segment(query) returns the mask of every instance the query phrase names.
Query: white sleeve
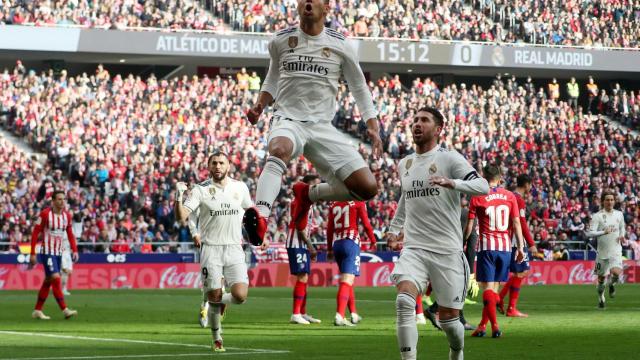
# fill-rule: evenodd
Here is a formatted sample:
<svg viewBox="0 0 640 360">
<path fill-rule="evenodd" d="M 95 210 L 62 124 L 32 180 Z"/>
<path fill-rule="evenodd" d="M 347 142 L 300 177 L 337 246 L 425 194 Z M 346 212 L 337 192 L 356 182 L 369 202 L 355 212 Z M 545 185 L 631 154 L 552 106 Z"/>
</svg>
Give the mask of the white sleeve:
<svg viewBox="0 0 640 360">
<path fill-rule="evenodd" d="M 198 220 L 200 212 L 199 208 L 195 211 L 194 211 L 189 215 L 188 220 L 188 227 L 190 232 L 192 236 L 195 236 L 200 235 L 198 229 Z"/>
<path fill-rule="evenodd" d="M 199 185 L 195 185 L 190 192 L 189 197 L 184 201 L 183 206 L 190 210 L 192 212 L 199 208 L 201 201 L 201 188 Z"/>
<path fill-rule="evenodd" d="M 268 72 L 263 83 L 261 90 L 268 93 L 275 99 L 277 94 L 278 84 L 280 75 L 279 70 L 279 54 L 277 48 L 276 41 L 275 37 L 268 43 L 268 49 L 270 56 L 270 62 Z"/>
<path fill-rule="evenodd" d="M 470 195 L 483 195 L 489 193 L 489 186 L 487 180 L 479 176 L 477 172 L 461 154 L 454 150 L 453 150 L 448 153 L 450 168 L 450 177 L 455 183 L 455 190 Z"/>
<path fill-rule="evenodd" d="M 392 220 L 391 220 L 389 232 L 390 232 L 398 236 L 402 230 L 404 226 L 405 218 L 405 205 L 404 194 L 402 194 L 398 203 L 397 209 Z"/>
<path fill-rule="evenodd" d="M 600 218 L 599 213 L 596 213 L 592 218 L 588 228 L 585 232 L 586 237 L 597 237 L 605 234 L 605 231 L 603 230 L 598 231 L 599 226 L 600 222 Z"/>
<path fill-rule="evenodd" d="M 242 185 L 242 201 L 241 205 L 243 209 L 247 209 L 254 206 L 252 199 L 251 201 L 251 199 L 249 190 L 245 183 L 241 183 Z"/>
<path fill-rule="evenodd" d="M 349 90 L 353 95 L 365 121 L 369 119 L 374 118 L 378 115 L 374 105 L 371 93 L 366 83 L 366 80 L 359 65 L 357 55 L 353 46 L 350 45 L 348 41 L 345 40 L 344 45 L 344 53 L 343 74 L 347 82 Z"/>
<path fill-rule="evenodd" d="M 625 237 L 626 235 L 626 228 L 625 223 L 624 216 L 622 212 L 618 212 L 620 220 L 619 223 L 619 236 L 621 237 Z"/>
</svg>

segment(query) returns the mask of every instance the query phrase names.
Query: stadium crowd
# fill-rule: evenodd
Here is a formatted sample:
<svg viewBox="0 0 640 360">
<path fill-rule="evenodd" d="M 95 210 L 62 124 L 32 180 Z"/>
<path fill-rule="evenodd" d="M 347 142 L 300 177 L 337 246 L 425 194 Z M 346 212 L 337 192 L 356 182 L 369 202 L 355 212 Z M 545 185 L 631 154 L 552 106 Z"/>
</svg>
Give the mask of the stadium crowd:
<svg viewBox="0 0 640 360">
<path fill-rule="evenodd" d="M 569 1 L 562 4 L 551 0 L 522 1 L 488 0 L 471 1 L 455 0 L 412 0 L 408 1 L 332 0 L 330 4 L 332 10 L 327 19 L 327 25 L 351 36 L 420 39 L 465 40 L 515 43 L 520 42 L 544 44 L 602 47 L 637 47 L 640 36 L 640 2 L 636 0 L 621 0 Z M 4 0 L 0 17 L 0 24 L 30 24 L 45 26 L 72 24 L 88 27 L 124 29 L 142 27 L 174 29 L 219 30 L 224 28 L 238 31 L 259 32 L 272 32 L 294 25 L 296 17 L 296 0 L 253 0 L 249 1 L 229 0 L 190 1 L 184 0 L 160 1 L 92 1 L 84 0 L 62 1 L 51 0 L 34 2 L 21 0 Z"/>
<path fill-rule="evenodd" d="M 16 0 L 2 0 L 0 14 L 0 24 L 47 26 L 75 25 L 85 27 L 111 29 L 119 29 L 148 27 L 168 29 L 220 30 L 224 28 L 219 19 L 213 17 L 211 13 L 199 6 L 199 2 L 186 0 L 152 1 L 147 0 L 133 1 L 124 1 L 108 0 L 102 1 L 80 0 L 63 1 L 55 0 L 36 1 Z"/>
<path fill-rule="evenodd" d="M 254 196 L 257 179 L 266 154 L 265 145 L 269 122 L 268 115 L 256 126 L 250 126 L 244 117 L 244 110 L 255 101 L 257 94 L 231 77 L 182 77 L 169 80 L 113 75 L 100 66 L 96 73 L 68 76 L 65 71 L 55 76 L 51 71 L 39 74 L 17 67 L 0 74 L 0 109 L 5 127 L 48 155 L 46 164 L 38 165 L 4 142 L 2 148 L 2 187 L 14 190 L 2 193 L 0 229 L 21 229 L 2 235 L 16 244 L 28 240 L 33 216 L 47 201 L 43 193 L 55 186 L 67 188 L 70 208 L 75 214 L 74 225 L 84 251 L 137 251 L 174 252 L 191 240 L 187 227 L 176 227 L 172 208 L 175 182 L 183 179 L 193 184 L 206 178 L 206 153 L 214 149 L 224 150 L 231 155 L 231 175 L 246 182 Z M 359 145 L 361 152 L 371 163 L 379 182 L 380 194 L 369 203 L 369 214 L 377 237 L 383 238 L 396 207 L 400 184 L 396 167 L 399 159 L 411 151 L 410 123 L 414 109 L 424 105 L 438 106 L 447 117 L 445 145 L 460 150 L 478 169 L 486 162 L 501 164 L 509 187 L 517 173 L 526 172 L 534 178 L 534 189 L 526 199 L 533 233 L 543 249 L 570 247 L 565 241 L 585 241 L 582 233 L 590 214 L 598 209 L 600 191 L 606 187 L 617 188 L 628 227 L 628 248 L 640 249 L 640 210 L 638 193 L 640 189 L 640 138 L 611 126 L 598 115 L 583 114 L 581 106 L 575 110 L 566 101 L 555 98 L 530 80 L 496 78 L 489 88 L 464 84 L 439 85 L 430 78 L 414 78 L 412 83 L 402 84 L 399 77 L 384 78 L 369 83 L 380 114 L 381 131 L 386 151 L 379 160 L 372 160 L 364 144 Z M 303 158 L 291 163 L 274 209 L 276 221 L 271 224 L 268 235 L 275 241 L 282 241 L 288 221 L 288 204 L 291 199 L 290 184 L 311 168 Z M 339 93 L 340 109 L 333 122 L 336 126 L 360 136 L 364 124 L 353 99 L 344 85 Z M 325 204 L 315 208 L 311 225 L 313 240 L 322 246 L 327 212 Z"/>
</svg>

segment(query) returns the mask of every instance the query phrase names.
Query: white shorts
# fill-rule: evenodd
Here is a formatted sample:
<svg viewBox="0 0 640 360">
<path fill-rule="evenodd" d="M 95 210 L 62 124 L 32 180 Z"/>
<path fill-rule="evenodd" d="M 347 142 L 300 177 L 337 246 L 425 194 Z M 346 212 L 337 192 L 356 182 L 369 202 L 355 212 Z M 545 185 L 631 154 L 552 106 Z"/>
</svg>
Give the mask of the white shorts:
<svg viewBox="0 0 640 360">
<path fill-rule="evenodd" d="M 65 270 L 72 271 L 73 269 L 73 263 L 71 253 L 70 251 L 64 251 L 62 252 L 61 261 L 61 270 Z"/>
<path fill-rule="evenodd" d="M 623 269 L 623 264 L 621 255 L 613 256 L 605 259 L 596 257 L 596 262 L 595 266 L 594 273 L 599 276 L 605 276 L 609 273 L 611 269 L 616 268 Z"/>
<path fill-rule="evenodd" d="M 330 123 L 318 123 L 294 121 L 280 116 L 273 116 L 268 141 L 276 137 L 285 137 L 290 139 L 294 145 L 292 159 L 302 155 L 314 165 L 320 175 L 329 183 L 333 183 L 337 180 L 342 182 L 354 172 L 367 166 L 362 157 L 355 146 L 351 144 L 352 140 L 338 130 Z"/>
<path fill-rule="evenodd" d="M 245 254 L 241 245 L 209 245 L 203 244 L 201 249 L 200 256 L 201 273 L 203 281 L 203 286 L 206 291 L 217 289 L 221 289 L 224 285 L 222 279 L 230 286 L 232 286 L 237 283 L 249 284 L 248 272 L 245 260 Z"/>
<path fill-rule="evenodd" d="M 410 281 L 416 285 L 420 294 L 424 294 L 427 288 L 427 283 L 431 283 L 434 296 L 440 306 L 455 309 L 462 309 L 465 301 L 469 277 L 469 267 L 463 252 L 451 254 L 440 254 L 421 249 L 405 248 L 401 253 L 392 273 L 392 277 L 396 285 L 403 281 Z"/>
</svg>

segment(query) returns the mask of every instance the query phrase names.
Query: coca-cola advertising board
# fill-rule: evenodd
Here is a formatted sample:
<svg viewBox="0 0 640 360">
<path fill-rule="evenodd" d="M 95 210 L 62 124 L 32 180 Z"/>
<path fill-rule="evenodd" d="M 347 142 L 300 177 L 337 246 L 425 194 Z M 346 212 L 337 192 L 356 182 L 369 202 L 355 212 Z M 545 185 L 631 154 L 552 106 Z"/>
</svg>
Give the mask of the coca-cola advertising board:
<svg viewBox="0 0 640 360">
<path fill-rule="evenodd" d="M 69 286 L 74 289 L 109 289 L 132 288 L 158 289 L 171 288 L 200 288 L 200 269 L 197 263 L 156 264 L 112 263 L 110 264 L 76 264 Z M 531 285 L 560 284 L 593 284 L 596 278 L 593 274 L 594 262 L 584 261 L 571 261 L 553 262 L 533 262 L 527 283 Z M 0 290 L 16 290 L 39 289 L 44 275 L 40 264 L 34 269 L 29 270 L 26 264 L 0 264 Z M 289 264 L 262 264 L 249 271 L 250 285 L 254 287 L 272 287 L 293 286 L 296 278 L 289 275 Z M 391 274 L 394 264 L 389 262 L 381 263 L 365 263 L 361 265 L 361 276 L 356 279 L 356 286 L 392 286 Z M 331 263 L 314 263 L 308 282 L 312 286 L 332 286 L 337 284 L 339 272 L 337 266 Z M 639 265 L 634 261 L 624 261 L 624 282 L 640 282 Z"/>
</svg>

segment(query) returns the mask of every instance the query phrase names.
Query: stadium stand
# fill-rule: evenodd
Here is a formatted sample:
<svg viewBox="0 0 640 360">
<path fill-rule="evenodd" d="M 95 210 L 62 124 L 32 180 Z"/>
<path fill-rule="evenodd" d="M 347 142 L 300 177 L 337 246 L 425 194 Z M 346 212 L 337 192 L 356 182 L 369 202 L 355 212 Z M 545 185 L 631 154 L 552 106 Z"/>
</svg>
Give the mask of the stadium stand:
<svg viewBox="0 0 640 360">
<path fill-rule="evenodd" d="M 615 1 L 607 0 L 566 2 L 561 6 L 552 0 L 534 1 L 465 1 L 461 0 L 369 1 L 331 1 L 331 12 L 326 25 L 351 36 L 417 39 L 484 41 L 503 43 L 529 43 L 551 45 L 572 45 L 598 48 L 602 47 L 637 48 L 640 37 L 640 5 L 635 1 Z M 212 0 L 204 2 L 181 0 L 155 2 L 149 1 L 46 1 L 32 2 L 13 0 L 5 0 L 0 15 L 0 24 L 48 26 L 73 25 L 98 28 L 135 29 L 150 27 L 168 30 L 186 29 L 203 30 L 226 30 L 271 33 L 295 24 L 297 2 L 292 0 Z"/>
</svg>

